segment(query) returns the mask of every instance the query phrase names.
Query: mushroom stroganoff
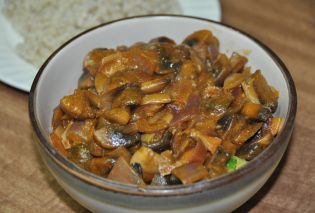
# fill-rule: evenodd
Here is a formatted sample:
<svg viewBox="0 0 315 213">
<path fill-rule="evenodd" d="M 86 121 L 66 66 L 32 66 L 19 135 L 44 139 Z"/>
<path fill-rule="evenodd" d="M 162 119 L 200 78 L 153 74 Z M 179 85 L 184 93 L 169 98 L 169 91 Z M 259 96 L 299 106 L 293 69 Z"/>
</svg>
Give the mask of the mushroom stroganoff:
<svg viewBox="0 0 315 213">
<path fill-rule="evenodd" d="M 115 49 L 99 48 L 91 50 L 86 56 L 83 62 L 83 73 L 73 94 L 63 97 L 54 111 L 52 121 L 53 130 L 50 136 L 52 144 L 64 156 L 79 166 L 97 175 L 110 179 L 131 184 L 143 185 L 147 184 L 154 185 L 190 184 L 201 180 L 208 179 L 236 170 L 261 153 L 273 140 L 281 128 L 283 118 L 272 116 L 277 108 L 279 93 L 276 89 L 269 85 L 260 70 L 253 71 L 246 64 L 248 59 L 235 51 L 231 56 L 219 52 L 219 41 L 209 30 L 201 30 L 190 34 L 180 45 L 168 37 L 158 37 L 146 43 L 140 42 L 129 47 L 120 46 Z"/>
</svg>

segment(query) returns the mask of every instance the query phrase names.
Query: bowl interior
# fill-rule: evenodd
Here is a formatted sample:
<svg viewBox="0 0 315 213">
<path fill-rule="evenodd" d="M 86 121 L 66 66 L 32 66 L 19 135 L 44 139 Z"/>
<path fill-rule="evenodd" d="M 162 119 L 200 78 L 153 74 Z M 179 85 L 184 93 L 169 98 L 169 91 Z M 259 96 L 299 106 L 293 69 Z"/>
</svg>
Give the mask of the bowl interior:
<svg viewBox="0 0 315 213">
<path fill-rule="evenodd" d="M 114 48 L 120 45 L 131 45 L 140 41 L 147 42 L 153 38 L 160 36 L 166 36 L 175 40 L 179 43 L 188 35 L 195 31 L 202 29 L 210 29 L 220 42 L 220 51 L 230 55 L 235 51 L 241 54 L 246 54 L 249 60 L 247 65 L 252 67 L 252 72 L 259 68 L 270 84 L 280 91 L 279 105 L 275 115 L 287 118 L 289 110 L 289 86 L 284 73 L 277 62 L 258 44 L 252 39 L 246 36 L 238 31 L 216 23 L 205 20 L 187 17 L 169 16 L 148 16 L 146 17 L 137 17 L 107 24 L 98 27 L 73 39 L 60 48 L 45 62 L 33 84 L 34 98 L 34 115 L 39 129 L 46 140 L 49 141 L 49 134 L 51 131 L 51 122 L 53 110 L 59 103 L 59 101 L 63 96 L 71 94 L 77 86 L 77 82 L 82 72 L 82 63 L 85 56 L 91 49 L 101 47 Z"/>
</svg>

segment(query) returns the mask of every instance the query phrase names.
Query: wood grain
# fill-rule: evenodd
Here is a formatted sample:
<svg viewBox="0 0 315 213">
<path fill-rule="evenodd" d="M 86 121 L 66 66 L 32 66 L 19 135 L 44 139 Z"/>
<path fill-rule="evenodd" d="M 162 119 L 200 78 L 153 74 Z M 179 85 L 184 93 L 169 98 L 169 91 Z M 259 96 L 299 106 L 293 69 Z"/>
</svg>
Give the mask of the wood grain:
<svg viewBox="0 0 315 213">
<path fill-rule="evenodd" d="M 277 53 L 287 66 L 291 73 L 296 84 L 298 95 L 298 109 L 295 130 L 293 134 L 289 148 L 276 171 L 261 190 L 251 199 L 238 209 L 235 212 L 299 212 L 315 212 L 315 142 L 313 138 L 315 134 L 315 113 L 313 112 L 315 104 L 315 21 L 315 1 L 311 0 L 240 0 L 236 1 L 228 0 L 221 0 L 222 6 L 223 22 L 241 29 L 257 38 L 267 45 Z M 88 212 L 65 193 L 45 167 L 40 159 L 32 141 L 32 132 L 28 115 L 28 94 L 19 91 L 0 83 L 0 212 Z"/>
</svg>

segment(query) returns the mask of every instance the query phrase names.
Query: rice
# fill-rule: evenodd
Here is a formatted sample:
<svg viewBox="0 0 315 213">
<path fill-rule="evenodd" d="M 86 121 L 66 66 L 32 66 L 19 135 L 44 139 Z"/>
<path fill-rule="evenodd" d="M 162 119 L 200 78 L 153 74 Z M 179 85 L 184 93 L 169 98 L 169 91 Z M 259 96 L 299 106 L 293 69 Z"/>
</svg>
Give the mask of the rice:
<svg viewBox="0 0 315 213">
<path fill-rule="evenodd" d="M 3 9 L 4 14 L 19 34 L 24 38 L 23 42 L 17 45 L 16 50 L 19 55 L 27 61 L 38 67 L 42 64 L 45 59 L 58 47 L 63 43 L 75 35 L 89 28 L 102 23 L 117 19 L 136 15 L 155 14 L 159 13 L 178 14 L 181 10 L 176 0 L 84 0 L 68 0 L 64 1 L 58 0 L 21 0 L 17 1 L 9 0 L 5 0 L 5 5 Z"/>
</svg>

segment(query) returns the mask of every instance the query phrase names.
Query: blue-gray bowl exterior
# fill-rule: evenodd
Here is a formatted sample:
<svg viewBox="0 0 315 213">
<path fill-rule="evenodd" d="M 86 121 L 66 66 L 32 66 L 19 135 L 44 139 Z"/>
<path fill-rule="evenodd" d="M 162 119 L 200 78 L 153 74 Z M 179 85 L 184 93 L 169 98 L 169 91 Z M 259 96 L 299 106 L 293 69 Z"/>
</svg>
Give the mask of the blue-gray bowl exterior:
<svg viewBox="0 0 315 213">
<path fill-rule="evenodd" d="M 235 195 L 250 185 L 255 183 L 258 178 L 265 177 L 278 164 L 288 145 L 294 124 L 297 102 L 297 98 L 294 83 L 290 74 L 281 60 L 266 46 L 249 35 L 241 31 L 230 26 L 204 19 L 192 17 L 188 17 L 189 18 L 201 20 L 221 25 L 238 31 L 259 44 L 273 59 L 278 65 L 285 78 L 289 92 L 289 103 L 288 116 L 286 119 L 284 127 L 271 145 L 255 159 L 246 166 L 232 173 L 210 180 L 204 181 L 189 185 L 170 187 L 150 188 L 143 190 L 139 189 L 135 186 L 128 185 L 98 177 L 80 168 L 66 159 L 52 147 L 51 143 L 44 138 L 46 138 L 40 130 L 35 111 L 37 86 L 40 76 L 49 62 L 61 49 L 72 41 L 70 40 L 54 52 L 47 60 L 40 69 L 33 83 L 29 98 L 29 110 L 31 122 L 38 139 L 36 144 L 39 145 L 40 152 L 46 164 L 57 180 L 61 180 L 68 186 L 85 195 L 101 202 L 108 203 L 119 206 L 134 209 L 165 209 L 186 208 L 219 201 Z M 262 183 L 249 193 L 250 195 L 242 200 L 238 205 L 244 202 L 260 188 Z M 73 38 L 75 39 L 88 32 L 87 31 Z M 91 30 L 104 26 L 105 24 L 92 29 Z M 93 207 L 85 206 L 90 209 L 93 210 Z M 237 207 L 233 205 L 230 210 Z M 157 17 L 155 16 L 143 16 L 146 17 Z M 266 177 L 263 181 L 264 182 L 268 179 Z M 187 16 L 181 16 L 186 18 Z"/>
</svg>

